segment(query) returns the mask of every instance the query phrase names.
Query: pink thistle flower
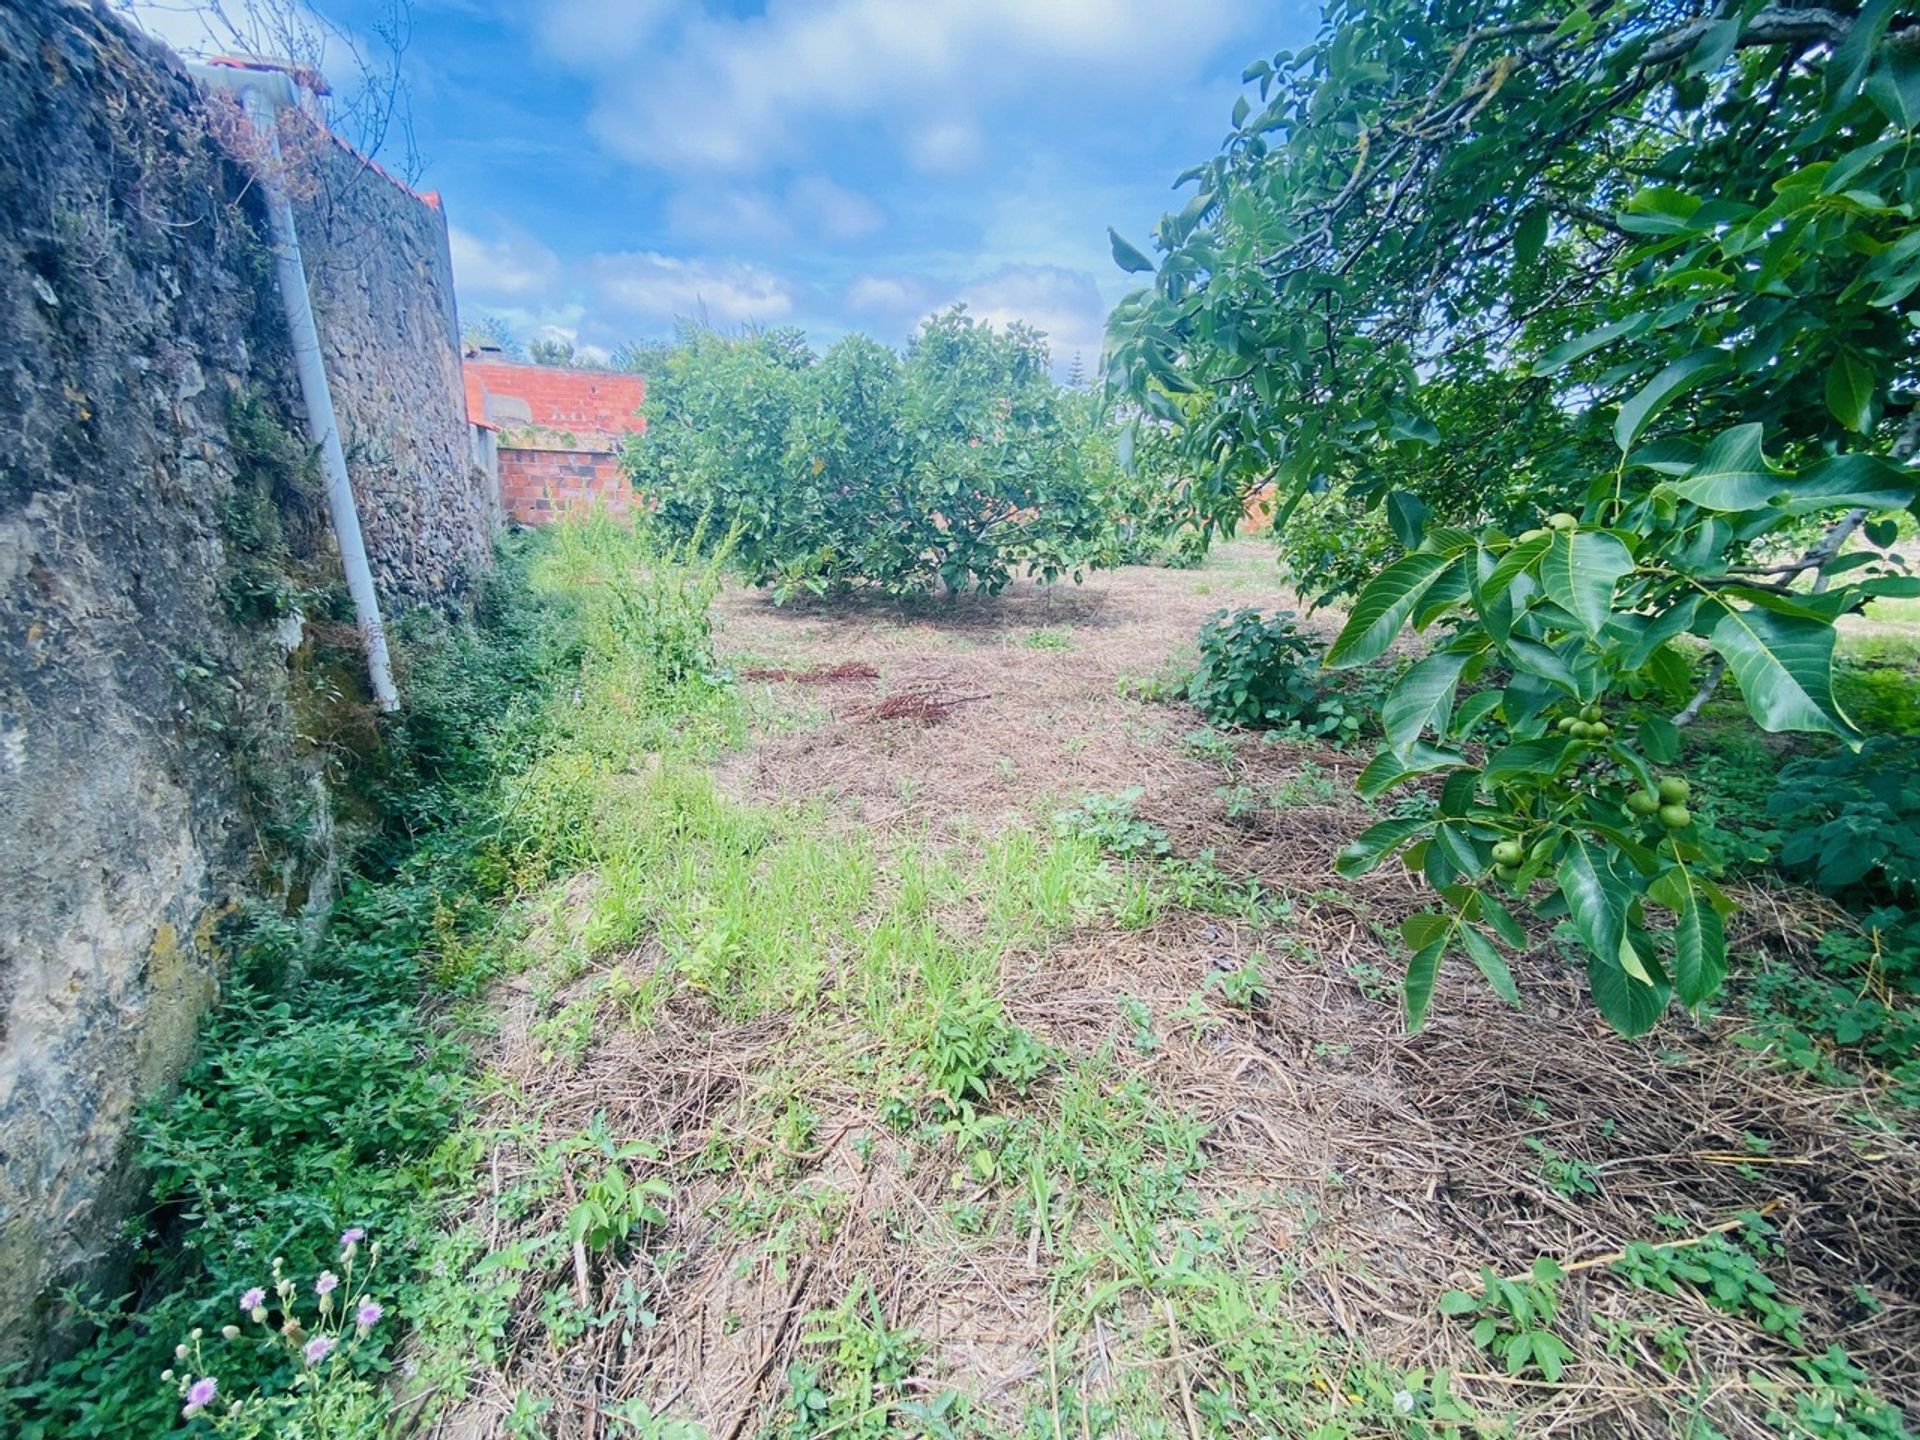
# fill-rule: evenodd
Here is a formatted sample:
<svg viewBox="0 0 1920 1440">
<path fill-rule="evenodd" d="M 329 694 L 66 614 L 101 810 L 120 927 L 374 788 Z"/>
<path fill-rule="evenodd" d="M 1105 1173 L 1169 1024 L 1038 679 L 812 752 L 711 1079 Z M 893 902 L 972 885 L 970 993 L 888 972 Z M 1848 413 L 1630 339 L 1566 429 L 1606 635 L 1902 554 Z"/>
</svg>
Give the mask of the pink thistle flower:
<svg viewBox="0 0 1920 1440">
<path fill-rule="evenodd" d="M 262 1287 L 255 1286 L 244 1292 L 239 1301 L 239 1307 L 242 1312 L 250 1312 L 263 1306 L 265 1301 L 266 1293 Z"/>
<path fill-rule="evenodd" d="M 357 1325 L 363 1332 L 378 1323 L 384 1312 L 381 1305 L 371 1300 L 364 1300 L 357 1309 L 355 1318 Z"/>
<path fill-rule="evenodd" d="M 214 1400 L 217 1393 L 217 1379 L 209 1376 L 196 1380 L 187 1392 L 187 1404 L 194 1409 L 203 1408 Z"/>
<path fill-rule="evenodd" d="M 353 1246 L 365 1239 L 366 1233 L 363 1227 L 353 1226 L 344 1231 L 340 1238 L 340 1242 L 343 1247 Z"/>
<path fill-rule="evenodd" d="M 324 1297 L 336 1289 L 339 1283 L 339 1279 L 332 1271 L 322 1271 L 315 1281 L 314 1290 L 316 1295 Z"/>
<path fill-rule="evenodd" d="M 304 1357 L 309 1366 L 317 1365 L 327 1358 L 334 1346 L 333 1338 L 323 1335 L 314 1337 L 307 1342 L 303 1350 Z"/>
</svg>

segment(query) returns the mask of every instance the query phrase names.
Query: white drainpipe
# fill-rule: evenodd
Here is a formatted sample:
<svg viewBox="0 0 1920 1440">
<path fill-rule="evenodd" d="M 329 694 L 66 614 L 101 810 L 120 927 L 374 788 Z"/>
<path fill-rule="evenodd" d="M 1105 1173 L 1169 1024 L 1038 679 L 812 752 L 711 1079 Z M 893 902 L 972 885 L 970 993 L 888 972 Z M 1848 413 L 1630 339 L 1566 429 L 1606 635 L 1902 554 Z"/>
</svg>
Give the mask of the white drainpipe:
<svg viewBox="0 0 1920 1440">
<path fill-rule="evenodd" d="M 371 686 L 381 711 L 397 711 L 399 702 L 392 678 L 388 648 L 355 500 L 345 462 L 296 228 L 283 180 L 276 111 L 294 104 L 293 83 L 283 72 L 195 66 L 196 77 L 209 86 L 237 91 L 267 155 L 257 177 L 264 191 L 271 230 L 278 285 L 291 335 L 298 380 L 326 481 L 329 513 L 365 648 Z"/>
</svg>

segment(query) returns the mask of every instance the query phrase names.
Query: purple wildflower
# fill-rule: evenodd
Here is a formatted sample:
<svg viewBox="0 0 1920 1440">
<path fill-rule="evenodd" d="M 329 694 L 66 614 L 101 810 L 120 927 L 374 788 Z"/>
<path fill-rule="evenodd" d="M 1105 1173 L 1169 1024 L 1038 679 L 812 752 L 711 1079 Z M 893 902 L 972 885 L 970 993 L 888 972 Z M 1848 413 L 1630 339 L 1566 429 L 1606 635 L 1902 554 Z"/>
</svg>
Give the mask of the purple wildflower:
<svg viewBox="0 0 1920 1440">
<path fill-rule="evenodd" d="M 264 1289 L 256 1286 L 251 1288 L 244 1292 L 239 1301 L 239 1307 L 242 1312 L 250 1312 L 264 1305 L 266 1293 Z"/>
<path fill-rule="evenodd" d="M 384 1312 L 382 1306 L 371 1300 L 363 1300 L 356 1313 L 356 1323 L 362 1330 L 370 1328 L 380 1320 Z"/>
<path fill-rule="evenodd" d="M 340 1238 L 340 1242 L 343 1247 L 356 1245 L 365 1238 L 366 1232 L 363 1227 L 355 1226 L 344 1231 Z"/>
<path fill-rule="evenodd" d="M 322 1335 L 314 1337 L 307 1342 L 303 1351 L 304 1358 L 309 1365 L 317 1365 L 326 1358 L 333 1348 L 334 1342 L 331 1337 Z"/>
<path fill-rule="evenodd" d="M 322 1271 L 315 1281 L 314 1288 L 316 1295 L 324 1297 L 330 1294 L 339 1284 L 339 1278 L 331 1271 Z"/>
<path fill-rule="evenodd" d="M 197 1409 L 204 1407 L 213 1401 L 217 1392 L 217 1380 L 210 1376 L 195 1381 L 188 1391 L 186 1399 L 188 1405 Z"/>
</svg>

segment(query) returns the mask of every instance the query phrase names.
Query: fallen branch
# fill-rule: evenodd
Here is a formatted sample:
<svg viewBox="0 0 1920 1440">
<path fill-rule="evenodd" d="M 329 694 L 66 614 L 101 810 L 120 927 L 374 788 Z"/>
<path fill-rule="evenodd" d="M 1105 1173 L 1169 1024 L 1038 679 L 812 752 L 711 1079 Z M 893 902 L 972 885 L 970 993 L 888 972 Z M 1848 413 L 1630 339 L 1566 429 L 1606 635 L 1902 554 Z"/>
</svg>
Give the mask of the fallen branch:
<svg viewBox="0 0 1920 1440">
<path fill-rule="evenodd" d="M 764 1353 L 748 1377 L 745 1396 L 739 1412 L 722 1440 L 737 1440 L 752 1417 L 759 1392 L 767 1373 L 777 1356 L 796 1315 L 802 1294 L 815 1269 L 817 1257 L 810 1256 L 801 1266 L 790 1287 L 777 1325 Z"/>
<path fill-rule="evenodd" d="M 915 720 L 925 725 L 941 722 L 958 706 L 991 698 L 985 694 L 954 695 L 941 693 L 934 689 L 918 689 L 899 692 L 856 712 L 868 723 L 897 720 Z"/>
<path fill-rule="evenodd" d="M 839 665 L 808 670 L 794 670 L 782 668 L 749 668 L 740 672 L 742 679 L 753 681 L 788 682 L 806 684 L 871 679 L 880 677 L 877 668 L 862 662 L 847 662 Z"/>
</svg>

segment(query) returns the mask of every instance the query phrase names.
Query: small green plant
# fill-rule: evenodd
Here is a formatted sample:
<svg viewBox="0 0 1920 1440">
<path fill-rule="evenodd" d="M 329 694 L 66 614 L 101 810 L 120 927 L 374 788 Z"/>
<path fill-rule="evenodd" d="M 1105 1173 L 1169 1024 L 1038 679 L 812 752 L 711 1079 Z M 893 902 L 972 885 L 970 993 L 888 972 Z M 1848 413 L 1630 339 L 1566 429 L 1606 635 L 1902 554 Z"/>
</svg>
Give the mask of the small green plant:
<svg viewBox="0 0 1920 1440">
<path fill-rule="evenodd" d="M 1314 737 L 1343 740 L 1359 734 L 1360 721 L 1323 682 L 1315 640 L 1299 630 L 1292 612 L 1281 611 L 1269 620 L 1253 609 L 1216 612 L 1198 634 L 1199 662 L 1188 684 L 1188 699 L 1216 724 L 1254 728 L 1285 727 Z"/>
<path fill-rule="evenodd" d="M 955 1110 L 987 1102 L 995 1081 L 1005 1083 L 1017 1094 L 1026 1095 L 1050 1062 L 1050 1052 L 1024 1029 L 1008 1020 L 999 1000 L 989 996 L 972 995 L 951 998 L 940 1007 L 929 1036 L 915 1055 L 920 1069 L 948 1107 Z"/>
<path fill-rule="evenodd" d="M 241 1440 L 296 1434 L 316 1440 L 354 1440 L 377 1429 L 385 1412 L 384 1399 L 361 1354 L 387 1313 L 367 1288 L 380 1254 L 377 1242 L 368 1247 L 366 1267 L 355 1275 L 365 1232 L 357 1226 L 342 1233 L 338 1262 L 341 1272 L 320 1270 L 307 1293 L 287 1274 L 281 1258 L 271 1262 L 271 1286 L 252 1285 L 236 1298 L 243 1324 L 228 1322 L 217 1332 L 229 1350 L 223 1355 L 213 1350 L 203 1327 L 196 1327 L 174 1348 L 173 1363 L 159 1378 L 179 1398 L 182 1421 L 204 1420 L 215 1434 Z M 287 1389 L 266 1393 L 254 1387 L 222 1389 L 221 1375 L 250 1370 L 260 1350 L 279 1353 L 293 1372 Z"/>
<path fill-rule="evenodd" d="M 1836 1345 L 1820 1354 L 1798 1357 L 1793 1362 L 1807 1382 L 1807 1388 L 1792 1393 L 1792 1413 L 1777 1409 L 1768 1413 L 1767 1422 L 1782 1434 L 1812 1440 L 1913 1440 L 1902 1411 L 1873 1392 L 1870 1377 Z"/>
<path fill-rule="evenodd" d="M 1597 1172 L 1593 1166 L 1576 1158 L 1567 1156 L 1536 1137 L 1527 1137 L 1525 1144 L 1540 1158 L 1539 1174 L 1554 1190 L 1570 1199 L 1577 1199 L 1599 1193 L 1600 1186 Z"/>
<path fill-rule="evenodd" d="M 1397 983 L 1388 979 L 1381 967 L 1370 962 L 1358 962 L 1349 966 L 1347 973 L 1363 996 L 1369 1000 L 1378 1002 L 1393 999 L 1397 989 Z"/>
<path fill-rule="evenodd" d="M 595 1114 L 584 1133 L 555 1146 L 555 1155 L 573 1171 L 580 1196 L 567 1213 L 565 1231 L 569 1243 L 581 1244 L 592 1254 L 616 1254 L 640 1227 L 665 1225 L 668 1216 L 662 1207 L 672 1198 L 671 1186 L 659 1176 L 634 1177 L 635 1167 L 659 1161 L 659 1150 L 642 1140 L 618 1141 L 611 1133 L 604 1110 Z"/>
<path fill-rule="evenodd" d="M 1210 728 L 1188 731 L 1181 738 L 1182 748 L 1193 756 L 1224 766 L 1230 766 L 1235 756 L 1235 748 L 1231 738 L 1218 730 Z"/>
<path fill-rule="evenodd" d="M 907 1384 L 925 1349 L 914 1333 L 888 1325 L 873 1286 L 863 1278 L 857 1289 L 833 1310 L 813 1313 L 808 1319 L 814 1328 L 802 1340 L 803 1346 L 825 1352 L 818 1360 L 797 1362 L 787 1371 L 788 1392 L 778 1433 L 785 1440 L 806 1440 L 831 1434 L 841 1440 L 880 1440 L 897 1432 L 891 1418 L 907 1397 Z"/>
<path fill-rule="evenodd" d="M 1299 770 L 1281 782 L 1272 793 L 1271 803 L 1277 808 L 1328 805 L 1341 793 L 1335 783 L 1315 761 L 1302 760 Z"/>
<path fill-rule="evenodd" d="M 1190 677 L 1186 671 L 1170 663 L 1151 675 L 1122 674 L 1115 680 L 1115 693 L 1121 698 L 1147 704 L 1167 703 L 1184 698 Z"/>
<path fill-rule="evenodd" d="M 1190 859 L 1176 857 L 1164 860 L 1157 866 L 1157 874 L 1164 883 L 1167 896 L 1178 907 L 1212 914 L 1227 915 L 1253 921 L 1268 913 L 1270 897 L 1256 876 L 1234 879 L 1218 868 L 1213 850 L 1209 848 Z"/>
<path fill-rule="evenodd" d="M 1227 1004 L 1243 1010 L 1257 1010 L 1266 1004 L 1270 994 L 1263 972 L 1265 954 L 1254 952 L 1238 968 L 1216 971 L 1206 980 L 1207 988 L 1218 991 Z"/>
<path fill-rule="evenodd" d="M 1890 1095 L 1908 1104 L 1920 1099 L 1920 1015 L 1911 1003 L 1900 1003 L 1883 984 L 1877 995 L 1871 983 L 1881 959 L 1845 932 L 1834 931 L 1822 940 L 1821 951 L 1835 957 L 1831 963 L 1835 971 L 1857 962 L 1862 971 L 1851 976 L 1811 974 L 1787 962 L 1756 972 L 1742 989 L 1751 1027 L 1735 1037 L 1739 1043 L 1767 1053 L 1778 1062 L 1837 1086 L 1857 1083 L 1859 1070 L 1882 1071 L 1894 1083 Z"/>
<path fill-rule="evenodd" d="M 1162 1041 L 1156 1030 L 1152 1011 L 1142 1000 L 1132 996 L 1121 996 L 1117 1005 L 1131 1032 L 1131 1042 L 1135 1050 L 1144 1055 L 1152 1055 L 1162 1048 Z"/>
<path fill-rule="evenodd" d="M 1778 860 L 1789 873 L 1804 876 L 1827 893 L 1857 897 L 1870 903 L 1887 901 L 1911 902 L 1920 884 L 1920 738 L 1906 736 L 1869 738 L 1857 751 L 1842 749 L 1829 757 L 1792 761 L 1780 771 L 1778 787 L 1768 802 L 1768 814 L 1789 831 Z"/>
<path fill-rule="evenodd" d="M 1631 1243 L 1612 1269 L 1634 1286 L 1668 1295 L 1678 1295 L 1683 1284 L 1696 1291 L 1714 1308 L 1730 1315 L 1745 1315 L 1757 1321 L 1763 1330 L 1797 1346 L 1802 1343 L 1801 1308 L 1782 1303 L 1772 1280 L 1762 1270 L 1755 1252 L 1770 1253 L 1778 1249 L 1769 1238 L 1773 1229 L 1758 1214 L 1744 1214 L 1741 1240 L 1714 1233 L 1693 1246 L 1682 1243 L 1659 1245 L 1638 1241 Z"/>
<path fill-rule="evenodd" d="M 1535 1260 L 1529 1278 L 1516 1280 L 1502 1277 L 1483 1266 L 1481 1290 L 1477 1293 L 1460 1290 L 1448 1291 L 1439 1301 L 1442 1314 L 1474 1320 L 1472 1339 L 1477 1346 L 1501 1359 L 1510 1375 L 1519 1376 L 1532 1366 L 1549 1382 L 1557 1382 L 1574 1355 L 1553 1329 L 1558 1308 L 1557 1287 L 1565 1272 L 1552 1258 L 1543 1256 Z"/>
<path fill-rule="evenodd" d="M 1690 1333 L 1687 1326 L 1678 1322 L 1667 1322 L 1645 1316 L 1632 1320 L 1595 1315 L 1595 1322 L 1604 1338 L 1605 1348 L 1609 1356 L 1630 1359 L 1644 1347 L 1650 1348 L 1662 1369 L 1670 1373 L 1678 1373 L 1691 1356 Z"/>
<path fill-rule="evenodd" d="M 1075 807 L 1054 816 L 1056 834 L 1092 840 L 1104 851 L 1121 857 L 1160 860 L 1171 854 L 1171 844 L 1165 830 L 1135 816 L 1134 809 L 1145 790 L 1133 787 L 1114 795 L 1089 794 Z"/>
<path fill-rule="evenodd" d="M 1046 629 L 1035 629 L 1026 633 L 1021 643 L 1027 648 L 1051 651 L 1062 651 L 1072 648 L 1073 642 L 1070 635 L 1058 630 Z"/>
<path fill-rule="evenodd" d="M 552 1401 L 530 1389 L 522 1388 L 515 1391 L 513 1404 L 505 1418 L 507 1433 L 515 1440 L 544 1440 L 547 1433 L 544 1421 L 545 1417 L 552 1407 Z"/>
<path fill-rule="evenodd" d="M 708 1440 L 708 1430 L 697 1422 L 656 1414 L 638 1396 L 603 1407 L 601 1414 L 613 1424 L 612 1435 L 624 1440 Z"/>
</svg>

